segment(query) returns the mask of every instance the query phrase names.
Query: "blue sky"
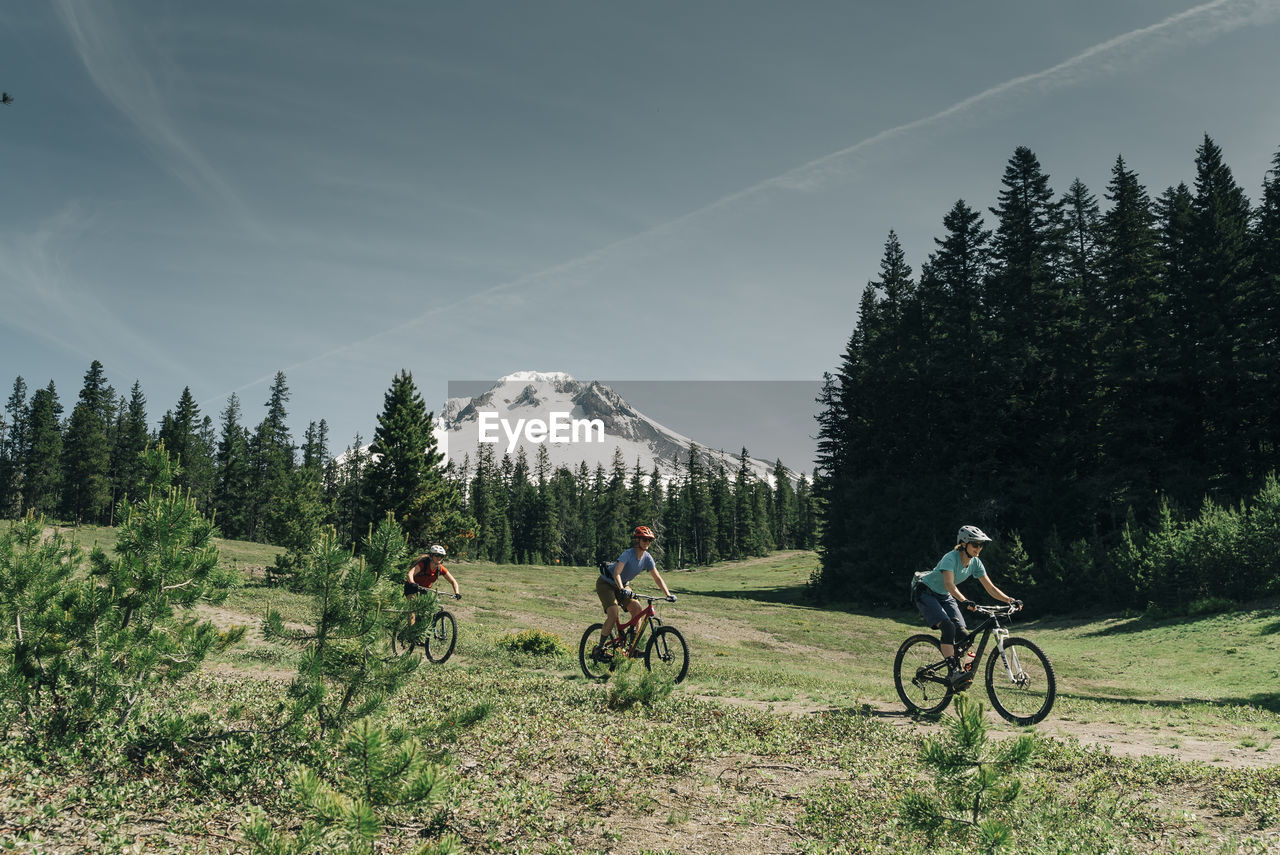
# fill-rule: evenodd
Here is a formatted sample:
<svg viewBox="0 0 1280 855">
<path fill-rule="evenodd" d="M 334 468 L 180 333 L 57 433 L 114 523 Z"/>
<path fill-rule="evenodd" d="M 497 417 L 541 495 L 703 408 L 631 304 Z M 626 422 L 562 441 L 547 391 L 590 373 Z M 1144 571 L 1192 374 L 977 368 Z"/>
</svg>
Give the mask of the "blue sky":
<svg viewBox="0 0 1280 855">
<path fill-rule="evenodd" d="M 535 369 L 622 380 L 815 380 L 833 366 L 853 327 L 860 288 L 875 275 L 886 234 L 894 228 L 917 271 L 957 198 L 983 210 L 994 203 L 1006 160 L 1019 144 L 1035 151 L 1059 194 L 1078 176 L 1100 197 L 1119 153 L 1153 193 L 1193 177 L 1194 150 L 1208 132 L 1253 200 L 1280 141 L 1280 0 L 1001 2 L 643 2 L 166 3 L 59 0 L 0 6 L 0 86 L 16 99 L 0 109 L 0 374 L 4 397 L 17 374 L 33 388 L 53 379 L 68 410 L 91 360 L 99 359 L 119 392 L 140 381 L 156 421 L 187 386 L 214 420 L 235 391 L 250 425 L 260 420 L 272 375 L 287 373 L 293 433 L 324 417 L 336 452 L 358 431 L 368 439 L 394 373 L 411 369 L 430 406 L 442 405 L 449 382 Z"/>
</svg>

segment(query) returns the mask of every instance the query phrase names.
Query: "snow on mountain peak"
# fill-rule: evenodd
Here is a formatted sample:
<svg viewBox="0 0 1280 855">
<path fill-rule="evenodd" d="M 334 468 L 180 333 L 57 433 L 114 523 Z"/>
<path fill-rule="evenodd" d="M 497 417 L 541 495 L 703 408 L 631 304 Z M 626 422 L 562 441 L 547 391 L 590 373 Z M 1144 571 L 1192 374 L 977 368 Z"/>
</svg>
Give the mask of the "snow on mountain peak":
<svg viewBox="0 0 1280 855">
<path fill-rule="evenodd" d="M 563 383 L 574 382 L 574 378 L 565 372 L 518 371 L 500 378 L 497 382 L 501 385 L 512 383 L 536 383 L 540 382 L 555 383 Z"/>
<path fill-rule="evenodd" d="M 665 481 L 675 476 L 686 462 L 694 441 L 642 414 L 612 388 L 598 381 L 581 382 L 564 372 L 517 371 L 500 379 L 488 391 L 473 397 L 454 397 L 447 400 L 437 428 L 445 437 L 441 444 L 456 465 L 461 465 L 467 456 L 476 457 L 480 443 L 492 443 L 497 456 L 522 450 L 532 459 L 543 445 L 552 466 L 610 466 L 619 451 L 627 468 L 638 465 L 645 473 L 656 467 Z M 739 463 L 737 456 L 700 446 L 709 464 L 735 471 Z M 757 476 L 769 481 L 770 467 L 766 461 L 750 458 L 749 464 Z"/>
</svg>

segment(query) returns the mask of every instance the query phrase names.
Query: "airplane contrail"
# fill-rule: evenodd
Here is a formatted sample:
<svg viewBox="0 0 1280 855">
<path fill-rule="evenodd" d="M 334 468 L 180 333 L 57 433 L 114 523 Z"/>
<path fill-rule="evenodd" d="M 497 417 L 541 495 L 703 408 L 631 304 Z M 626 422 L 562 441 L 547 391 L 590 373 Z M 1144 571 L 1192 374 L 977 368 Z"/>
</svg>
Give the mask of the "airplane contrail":
<svg viewBox="0 0 1280 855">
<path fill-rule="evenodd" d="M 618 250 L 672 232 L 689 223 L 770 190 L 817 191 L 848 173 L 850 162 L 865 151 L 901 137 L 963 116 L 979 108 L 994 106 L 1020 96 L 1039 95 L 1079 83 L 1091 77 L 1114 72 L 1142 55 L 1203 41 L 1252 25 L 1268 23 L 1280 17 L 1280 0 L 1211 0 L 1147 26 L 1113 37 L 1048 68 L 1000 83 L 932 114 L 879 132 L 857 143 L 720 198 L 690 212 L 567 261 L 488 288 L 436 307 L 384 330 L 286 366 L 286 372 L 338 355 L 383 337 L 398 333 L 460 306 L 590 266 Z M 274 379 L 275 371 L 210 400 L 215 401 Z"/>
</svg>

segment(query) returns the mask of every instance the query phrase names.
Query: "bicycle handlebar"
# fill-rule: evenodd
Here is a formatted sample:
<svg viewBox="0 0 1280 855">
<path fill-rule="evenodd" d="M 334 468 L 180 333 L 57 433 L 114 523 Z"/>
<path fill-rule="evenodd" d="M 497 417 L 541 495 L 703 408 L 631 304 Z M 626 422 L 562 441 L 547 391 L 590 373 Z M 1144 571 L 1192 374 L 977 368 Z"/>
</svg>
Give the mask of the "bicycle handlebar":
<svg viewBox="0 0 1280 855">
<path fill-rule="evenodd" d="M 406 583 L 412 587 L 415 593 L 425 593 L 433 590 L 432 589 L 412 583 Z M 456 600 L 460 600 L 462 595 L 458 594 L 450 593 L 446 596 Z M 439 592 L 433 592 L 439 597 L 444 596 Z"/>
<path fill-rule="evenodd" d="M 1012 604 L 1005 604 L 994 606 L 983 606 L 975 604 L 971 610 L 977 613 L 983 614 L 990 617 L 1003 616 L 1011 616 L 1022 609 L 1022 603 L 1016 605 Z"/>
<path fill-rule="evenodd" d="M 632 593 L 630 598 L 640 599 L 644 599 L 651 603 L 659 601 L 670 602 L 676 602 L 675 594 L 669 597 L 657 597 L 646 595 Z"/>
</svg>

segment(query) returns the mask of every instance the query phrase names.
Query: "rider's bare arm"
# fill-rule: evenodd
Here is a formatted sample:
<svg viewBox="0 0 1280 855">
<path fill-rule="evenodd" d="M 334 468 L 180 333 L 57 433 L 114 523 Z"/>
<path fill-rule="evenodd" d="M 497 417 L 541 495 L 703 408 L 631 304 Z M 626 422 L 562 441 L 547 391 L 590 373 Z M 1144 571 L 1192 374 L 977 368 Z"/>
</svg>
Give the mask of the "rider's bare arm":
<svg viewBox="0 0 1280 855">
<path fill-rule="evenodd" d="M 656 584 L 663 592 L 664 596 L 669 598 L 671 595 L 669 590 L 662 577 L 655 566 L 651 571 L 651 574 Z"/>
<path fill-rule="evenodd" d="M 990 580 L 989 576 L 984 575 L 978 578 L 988 593 L 996 600 L 1006 603 L 1011 603 L 1013 599 L 1002 591 Z"/>
</svg>

